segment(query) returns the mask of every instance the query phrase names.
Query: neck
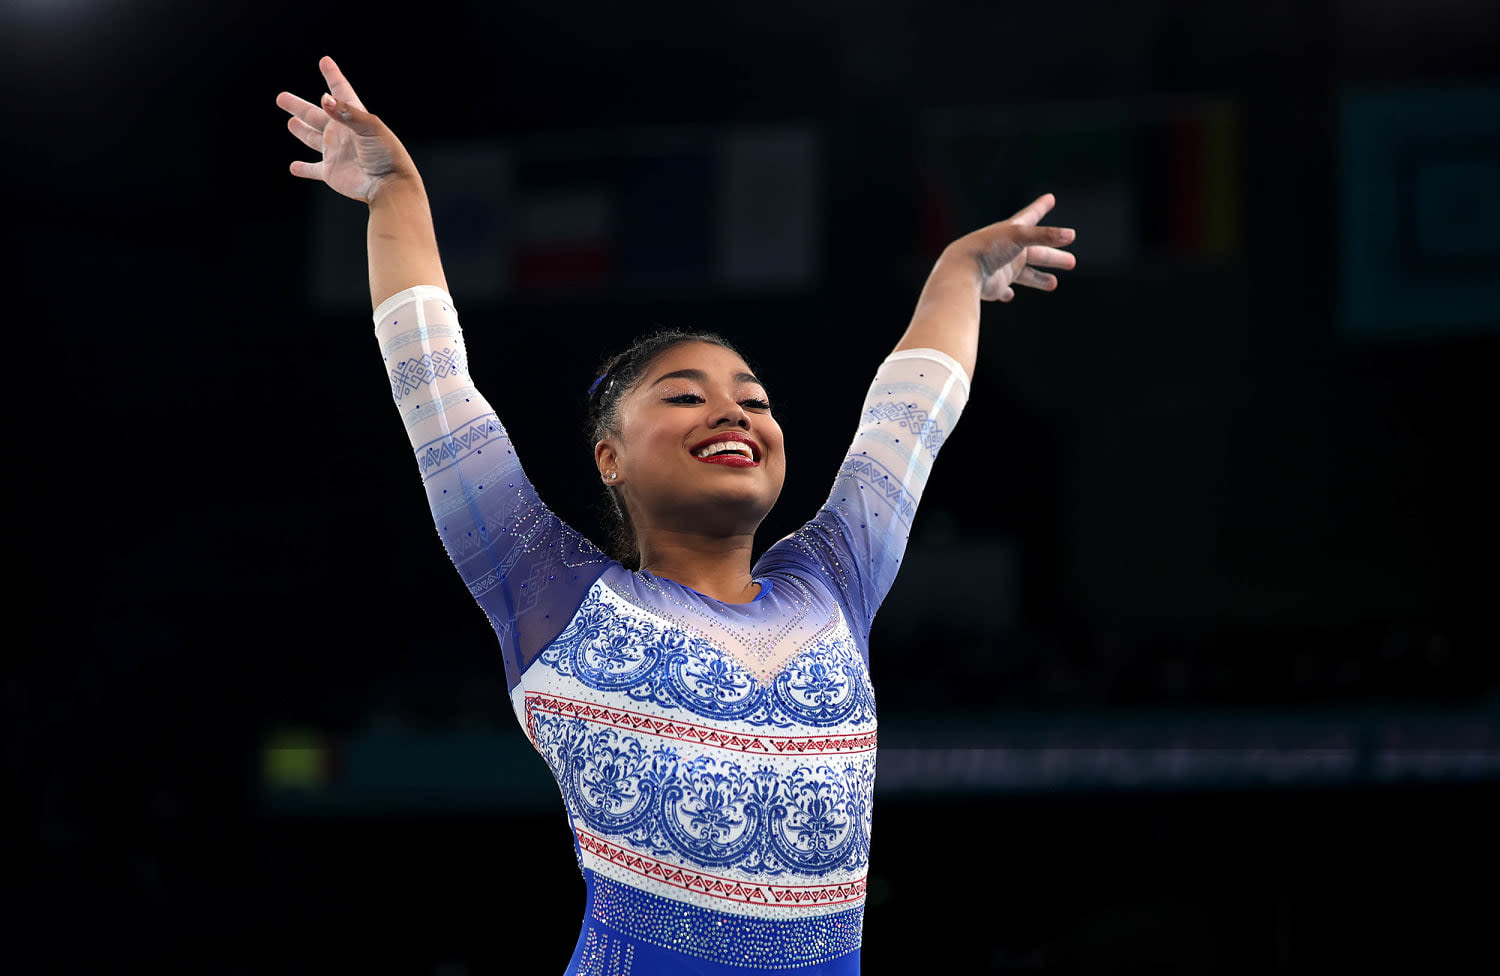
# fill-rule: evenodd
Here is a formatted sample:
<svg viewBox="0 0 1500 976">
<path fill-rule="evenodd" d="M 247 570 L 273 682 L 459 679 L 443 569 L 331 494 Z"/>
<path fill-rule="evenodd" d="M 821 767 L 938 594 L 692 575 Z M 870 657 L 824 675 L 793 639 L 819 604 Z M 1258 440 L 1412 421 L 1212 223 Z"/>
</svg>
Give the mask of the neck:
<svg viewBox="0 0 1500 976">
<path fill-rule="evenodd" d="M 728 603 L 744 603 L 752 601 L 759 594 L 759 585 L 751 582 L 752 534 L 714 538 L 669 531 L 657 531 L 640 540 L 641 570 L 679 583 L 712 598 Z"/>
</svg>

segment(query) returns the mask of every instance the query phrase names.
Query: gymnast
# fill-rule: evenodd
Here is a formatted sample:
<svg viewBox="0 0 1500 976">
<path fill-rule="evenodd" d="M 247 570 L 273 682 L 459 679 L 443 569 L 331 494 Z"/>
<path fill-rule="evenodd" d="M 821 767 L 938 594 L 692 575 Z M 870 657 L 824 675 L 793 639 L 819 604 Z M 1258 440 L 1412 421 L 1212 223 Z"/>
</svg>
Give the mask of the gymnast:
<svg viewBox="0 0 1500 976">
<path fill-rule="evenodd" d="M 559 785 L 586 891 L 583 922 L 566 976 L 851 976 L 858 973 L 870 845 L 877 723 L 867 644 L 873 617 L 892 584 L 929 470 L 969 396 L 983 301 L 1009 302 L 1016 286 L 1052 291 L 1058 280 L 1045 269 L 1073 269 L 1072 229 L 1038 225 L 1055 203 L 1045 194 L 1009 218 L 964 235 L 943 250 L 924 285 L 908 327 L 876 372 L 856 416 L 854 436 L 825 504 L 808 522 L 752 560 L 753 535 L 780 495 L 786 473 L 785 441 L 767 390 L 731 343 L 715 334 L 665 330 L 644 335 L 576 385 L 587 404 L 596 473 L 618 523 L 606 552 L 560 521 L 539 499 L 498 416 L 473 384 L 454 300 L 447 290 L 424 184 L 411 157 L 386 123 L 366 109 L 332 59 L 318 63 L 328 88 L 316 104 L 282 91 L 289 130 L 320 159 L 291 162 L 291 172 L 368 206 L 368 263 L 375 332 L 393 398 L 409 436 L 436 528 L 454 565 L 498 637 L 515 717 Z"/>
</svg>

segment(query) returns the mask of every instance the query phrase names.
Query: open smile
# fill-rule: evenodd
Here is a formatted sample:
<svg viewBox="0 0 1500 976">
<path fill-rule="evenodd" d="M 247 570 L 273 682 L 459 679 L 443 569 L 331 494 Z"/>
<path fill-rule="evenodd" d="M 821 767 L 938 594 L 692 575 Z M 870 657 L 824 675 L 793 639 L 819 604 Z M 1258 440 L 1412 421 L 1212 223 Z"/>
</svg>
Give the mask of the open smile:
<svg viewBox="0 0 1500 976">
<path fill-rule="evenodd" d="M 739 467 L 754 467 L 759 465 L 761 455 L 759 447 L 749 436 L 735 432 L 724 432 L 713 436 L 700 442 L 689 450 L 693 456 L 701 462 Z"/>
</svg>

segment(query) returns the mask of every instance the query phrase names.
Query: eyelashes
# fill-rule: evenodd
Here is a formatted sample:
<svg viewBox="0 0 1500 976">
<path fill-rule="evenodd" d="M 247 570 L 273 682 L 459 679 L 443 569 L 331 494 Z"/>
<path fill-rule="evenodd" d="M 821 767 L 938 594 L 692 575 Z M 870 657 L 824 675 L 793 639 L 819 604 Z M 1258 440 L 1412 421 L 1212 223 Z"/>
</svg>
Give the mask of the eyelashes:
<svg viewBox="0 0 1500 976">
<path fill-rule="evenodd" d="M 704 398 L 700 395 L 695 393 L 684 393 L 662 398 L 665 403 L 693 405 L 705 402 Z M 750 398 L 740 401 L 741 405 L 753 409 L 770 410 L 770 405 L 768 401 L 758 398 Z"/>
</svg>

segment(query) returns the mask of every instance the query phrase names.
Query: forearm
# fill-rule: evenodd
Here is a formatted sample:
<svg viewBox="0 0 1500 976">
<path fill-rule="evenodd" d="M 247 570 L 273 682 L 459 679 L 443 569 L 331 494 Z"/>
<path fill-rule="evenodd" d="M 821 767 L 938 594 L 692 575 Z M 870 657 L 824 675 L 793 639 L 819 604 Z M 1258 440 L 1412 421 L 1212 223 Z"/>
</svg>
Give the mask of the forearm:
<svg viewBox="0 0 1500 976">
<path fill-rule="evenodd" d="M 420 177 L 414 174 L 382 188 L 370 205 L 367 238 L 369 274 L 372 308 L 378 308 L 384 300 L 405 289 L 418 285 L 433 285 L 447 291 L 447 283 L 442 270 L 429 203 Z"/>
<path fill-rule="evenodd" d="M 909 325 L 893 352 L 919 348 L 936 348 L 956 360 L 964 369 L 967 377 L 972 378 L 976 361 L 980 319 L 981 293 L 983 278 L 979 263 L 972 254 L 949 249 L 943 252 L 926 282 Z"/>
</svg>

